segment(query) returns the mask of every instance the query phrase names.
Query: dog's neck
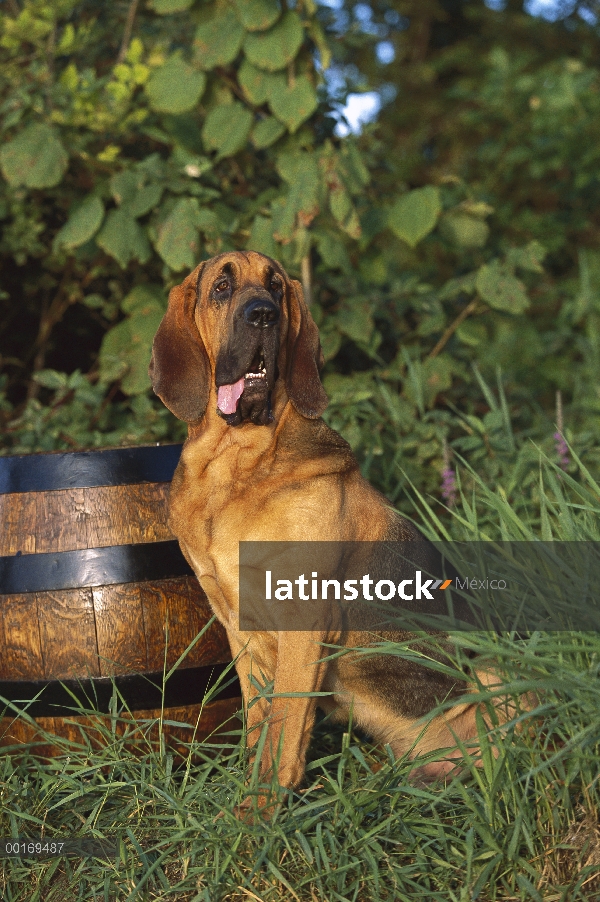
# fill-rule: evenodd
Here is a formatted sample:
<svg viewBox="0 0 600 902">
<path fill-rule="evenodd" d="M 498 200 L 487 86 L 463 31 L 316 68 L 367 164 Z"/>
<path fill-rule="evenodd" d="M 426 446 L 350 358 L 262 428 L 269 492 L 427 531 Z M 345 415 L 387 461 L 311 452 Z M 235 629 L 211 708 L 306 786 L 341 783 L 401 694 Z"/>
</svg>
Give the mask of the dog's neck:
<svg viewBox="0 0 600 902">
<path fill-rule="evenodd" d="M 271 400 L 273 415 L 273 421 L 266 425 L 256 425 L 249 421 L 245 422 L 238 426 L 230 426 L 220 415 L 217 408 L 217 395 L 216 386 L 212 386 L 208 404 L 204 415 L 201 420 L 188 425 L 188 442 L 208 440 L 215 446 L 214 455 L 218 454 L 226 447 L 234 445 L 254 451 L 257 457 L 264 453 L 269 446 L 276 442 L 279 431 L 290 416 L 298 415 L 289 399 L 282 379 L 278 379 L 273 389 Z"/>
<path fill-rule="evenodd" d="M 267 425 L 255 425 L 249 422 L 239 426 L 230 426 L 218 414 L 216 406 L 216 392 L 212 395 L 204 417 L 197 423 L 189 426 L 188 438 L 182 457 L 195 472 L 195 478 L 200 480 L 201 474 L 196 471 L 194 462 L 200 460 L 210 467 L 217 459 L 228 460 L 228 478 L 240 478 L 240 485 L 247 479 L 254 482 L 259 474 L 272 473 L 282 468 L 287 472 L 291 466 L 304 478 L 309 478 L 313 472 L 326 473 L 360 471 L 349 444 L 320 418 L 308 419 L 298 412 L 287 394 L 283 380 L 278 380 L 273 393 L 273 422 Z M 311 447 L 316 453 L 306 460 L 306 446 Z"/>
</svg>

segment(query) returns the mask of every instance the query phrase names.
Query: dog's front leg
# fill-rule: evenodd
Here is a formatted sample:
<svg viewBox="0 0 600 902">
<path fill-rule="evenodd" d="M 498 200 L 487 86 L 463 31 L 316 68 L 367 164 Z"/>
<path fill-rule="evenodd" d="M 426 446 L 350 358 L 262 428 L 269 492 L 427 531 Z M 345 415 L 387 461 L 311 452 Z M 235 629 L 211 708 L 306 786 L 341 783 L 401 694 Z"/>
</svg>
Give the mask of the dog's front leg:
<svg viewBox="0 0 600 902">
<path fill-rule="evenodd" d="M 336 638 L 325 632 L 279 633 L 273 696 L 265 718 L 262 698 L 247 708 L 248 746 L 255 745 L 258 740 L 264 738 L 260 762 L 260 782 L 269 782 L 277 769 L 277 781 L 281 787 L 292 788 L 300 782 L 304 774 L 305 758 L 314 721 L 317 699 L 313 693 L 319 692 L 324 682 L 327 664 L 319 659 L 326 653 L 321 644 L 326 641 L 336 642 Z M 276 809 L 277 797 L 263 788 L 257 797 L 248 796 L 236 810 L 236 816 L 245 819 L 253 819 L 253 809 L 259 809 L 262 817 L 270 817 Z M 266 737 L 259 728 L 266 721 L 267 726 Z M 247 681 L 248 693 L 257 691 Z M 243 684 L 239 657 L 236 663 Z"/>
<path fill-rule="evenodd" d="M 273 698 L 271 704 L 266 739 L 262 754 L 260 771 L 262 779 L 271 777 L 276 766 L 279 785 L 290 788 L 297 785 L 304 775 L 305 759 L 316 712 L 317 699 L 312 693 L 318 692 L 323 684 L 328 664 L 320 659 L 326 652 L 320 644 L 333 638 L 324 632 L 281 632 L 279 636 Z"/>
<path fill-rule="evenodd" d="M 265 682 L 265 676 L 260 670 L 247 646 L 241 642 L 240 635 L 235 632 L 228 632 L 228 636 L 231 652 L 234 659 L 242 694 L 246 727 L 246 749 L 252 750 L 260 738 L 261 728 L 267 721 L 270 708 L 269 699 L 258 689 Z"/>
</svg>

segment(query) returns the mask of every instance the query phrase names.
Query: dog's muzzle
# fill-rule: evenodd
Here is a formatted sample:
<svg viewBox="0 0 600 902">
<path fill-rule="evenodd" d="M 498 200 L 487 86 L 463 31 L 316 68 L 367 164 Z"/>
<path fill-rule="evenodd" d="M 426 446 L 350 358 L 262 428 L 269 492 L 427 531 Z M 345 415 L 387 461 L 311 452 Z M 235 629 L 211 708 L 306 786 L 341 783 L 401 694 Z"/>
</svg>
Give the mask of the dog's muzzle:
<svg viewBox="0 0 600 902">
<path fill-rule="evenodd" d="M 270 396 L 277 374 L 277 357 L 279 345 L 279 327 L 281 316 L 280 308 L 264 291 L 249 290 L 233 315 L 231 336 L 217 361 L 216 376 L 218 413 L 230 426 L 237 426 L 248 420 L 257 425 L 265 425 L 272 421 Z"/>
<path fill-rule="evenodd" d="M 245 322 L 249 325 L 260 328 L 267 328 L 275 326 L 278 322 L 280 317 L 280 312 L 278 307 L 272 302 L 262 298 L 256 298 L 247 302 L 243 308 L 243 315 Z"/>
</svg>

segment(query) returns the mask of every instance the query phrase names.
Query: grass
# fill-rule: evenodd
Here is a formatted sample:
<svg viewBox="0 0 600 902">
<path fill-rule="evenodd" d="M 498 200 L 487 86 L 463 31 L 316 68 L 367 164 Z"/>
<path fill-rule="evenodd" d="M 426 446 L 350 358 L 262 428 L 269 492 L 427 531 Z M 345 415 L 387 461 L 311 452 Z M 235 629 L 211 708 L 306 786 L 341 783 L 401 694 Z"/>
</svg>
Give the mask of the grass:
<svg viewBox="0 0 600 902">
<path fill-rule="evenodd" d="M 392 760 L 386 749 L 372 747 L 366 738 L 319 720 L 312 743 L 306 785 L 298 792 L 285 794 L 271 821 L 239 822 L 233 810 L 246 795 L 258 792 L 256 777 L 246 787 L 241 728 L 218 747 L 191 743 L 187 757 L 177 758 L 168 749 L 141 744 L 134 755 L 117 732 L 106 728 L 104 748 L 94 750 L 88 743 L 65 745 L 63 755 L 51 761 L 36 758 L 33 749 L 0 758 L 0 836 L 107 837 L 118 841 L 118 859 L 0 860 L 0 899 L 4 902 L 107 902 L 265 900 L 377 902 L 381 900 L 457 902 L 600 900 L 600 678 L 600 635 L 596 633 L 531 633 L 527 638 L 479 633 L 459 634 L 459 642 L 501 662 L 509 690 L 516 696 L 534 685 L 540 701 L 532 716 L 521 714 L 494 735 L 495 755 L 483 736 L 481 768 L 468 756 L 464 773 L 446 784 L 420 786 L 408 782 L 409 762 Z M 536 509 L 518 518 L 503 489 L 490 490 L 475 473 L 462 470 L 468 486 L 451 518 L 440 519 L 426 497 L 416 496 L 420 527 L 438 538 L 595 540 L 600 509 L 600 487 L 574 456 L 580 474 L 574 479 L 542 459 Z M 390 653 L 411 653 L 397 645 Z"/>
<path fill-rule="evenodd" d="M 115 837 L 120 841 L 117 861 L 56 859 L 50 862 L 4 860 L 0 889 L 4 902 L 71 900 L 241 900 L 250 899 L 347 900 L 412 899 L 434 900 L 507 899 L 562 900 L 600 898 L 600 836 L 598 832 L 598 688 L 590 686 L 592 674 L 580 669 L 599 652 L 597 638 L 548 643 L 536 665 L 556 694 L 545 701 L 543 729 L 534 732 L 509 730 L 498 741 L 498 758 L 486 751 L 482 769 L 469 766 L 464 776 L 447 785 L 420 787 L 407 782 L 408 762 L 396 762 L 351 734 L 334 731 L 323 721 L 317 728 L 305 790 L 287 797 L 271 822 L 240 823 L 231 812 L 245 794 L 240 746 L 220 749 L 215 758 L 196 748 L 200 761 L 176 767 L 169 753 L 133 756 L 119 740 L 91 757 L 83 749 L 49 763 L 23 756 L 17 761 L 4 757 L 0 779 L 2 835 L 92 836 Z M 558 653 L 563 667 L 549 668 Z"/>
</svg>

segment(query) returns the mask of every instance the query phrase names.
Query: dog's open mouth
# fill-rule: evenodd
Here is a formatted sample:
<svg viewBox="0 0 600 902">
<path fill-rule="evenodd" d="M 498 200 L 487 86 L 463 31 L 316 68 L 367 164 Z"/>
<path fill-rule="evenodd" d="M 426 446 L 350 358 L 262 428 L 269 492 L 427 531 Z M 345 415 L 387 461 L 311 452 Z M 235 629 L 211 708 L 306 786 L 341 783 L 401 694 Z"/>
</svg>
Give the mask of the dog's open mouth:
<svg viewBox="0 0 600 902">
<path fill-rule="evenodd" d="M 221 415 L 232 425 L 237 425 L 243 419 L 250 419 L 257 424 L 268 422 L 270 418 L 269 397 L 269 382 L 263 352 L 260 348 L 256 353 L 247 372 L 235 382 L 218 386 L 217 393 L 217 408 Z"/>
</svg>

